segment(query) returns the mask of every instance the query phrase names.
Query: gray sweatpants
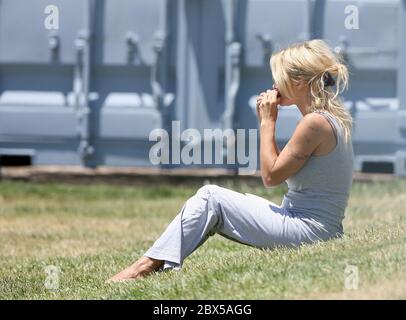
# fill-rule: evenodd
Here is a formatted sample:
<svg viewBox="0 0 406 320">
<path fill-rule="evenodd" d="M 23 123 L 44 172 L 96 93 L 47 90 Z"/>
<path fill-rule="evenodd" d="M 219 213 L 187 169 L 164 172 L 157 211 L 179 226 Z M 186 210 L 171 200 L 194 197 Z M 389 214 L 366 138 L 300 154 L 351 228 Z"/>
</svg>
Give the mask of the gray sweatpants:
<svg viewBox="0 0 406 320">
<path fill-rule="evenodd" d="M 161 269 L 180 269 L 185 258 L 206 241 L 208 237 L 217 233 L 236 242 L 260 248 L 273 248 L 277 246 L 293 247 L 305 243 L 328 239 L 329 235 L 320 223 L 281 207 L 266 199 L 250 194 L 243 194 L 215 185 L 205 185 L 198 190 L 196 194 L 187 200 L 179 213 L 153 245 L 143 256 L 166 261 Z"/>
</svg>

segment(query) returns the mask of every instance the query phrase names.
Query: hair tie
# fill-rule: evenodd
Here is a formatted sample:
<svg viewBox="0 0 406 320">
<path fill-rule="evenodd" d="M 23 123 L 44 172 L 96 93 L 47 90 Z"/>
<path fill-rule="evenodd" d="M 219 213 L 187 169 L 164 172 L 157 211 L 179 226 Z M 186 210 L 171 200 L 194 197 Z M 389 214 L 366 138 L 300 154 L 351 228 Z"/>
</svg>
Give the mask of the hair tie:
<svg viewBox="0 0 406 320">
<path fill-rule="evenodd" d="M 323 76 L 324 86 L 326 87 L 333 86 L 335 85 L 335 81 L 331 74 L 329 72 L 325 72 Z"/>
</svg>

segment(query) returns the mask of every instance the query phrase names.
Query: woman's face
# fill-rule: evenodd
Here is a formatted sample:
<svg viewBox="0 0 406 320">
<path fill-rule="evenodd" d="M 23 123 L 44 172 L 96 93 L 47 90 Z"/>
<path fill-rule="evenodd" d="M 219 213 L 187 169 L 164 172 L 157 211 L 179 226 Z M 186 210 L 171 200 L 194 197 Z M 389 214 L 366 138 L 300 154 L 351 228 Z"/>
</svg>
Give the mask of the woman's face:
<svg viewBox="0 0 406 320">
<path fill-rule="evenodd" d="M 297 105 L 299 101 L 301 101 L 303 97 L 307 94 L 307 90 L 308 90 L 307 86 L 303 84 L 297 84 L 293 83 L 292 88 L 293 97 L 291 98 L 286 97 L 283 92 L 281 92 L 277 84 L 274 84 L 273 87 L 278 89 L 280 93 L 280 105 L 285 106 L 293 105 Z"/>
<path fill-rule="evenodd" d="M 295 104 L 295 99 L 292 99 L 285 96 L 280 90 L 278 85 L 276 84 L 274 84 L 273 87 L 274 89 L 278 89 L 278 90 L 280 93 L 280 105 L 285 106 L 291 105 Z"/>
</svg>

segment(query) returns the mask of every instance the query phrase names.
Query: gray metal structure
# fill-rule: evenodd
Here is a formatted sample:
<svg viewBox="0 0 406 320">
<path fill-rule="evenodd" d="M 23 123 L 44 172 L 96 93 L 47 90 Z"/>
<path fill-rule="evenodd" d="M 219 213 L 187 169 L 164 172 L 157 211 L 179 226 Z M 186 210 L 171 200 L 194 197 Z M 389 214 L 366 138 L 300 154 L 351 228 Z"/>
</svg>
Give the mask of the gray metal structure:
<svg viewBox="0 0 406 320">
<path fill-rule="evenodd" d="M 155 142 L 148 141 L 149 133 L 156 128 L 170 129 L 171 121 L 178 120 L 182 129 L 195 128 L 201 131 L 208 128 L 257 128 L 254 106 L 256 94 L 270 87 L 272 81 L 268 60 L 273 50 L 297 41 L 315 38 L 325 39 L 344 54 L 351 68 L 351 86 L 345 96 L 346 104 L 354 116 L 355 124 L 353 141 L 356 158 L 354 169 L 358 171 L 389 171 L 406 176 L 406 0 L 321 1 L 317 0 L 40 0 L 0 0 L 0 158 L 28 156 L 35 165 L 50 164 L 94 166 L 150 166 L 149 149 Z M 293 108 L 280 111 L 277 130 L 278 141 L 282 146 L 289 138 L 300 116 Z M 59 30 L 48 30 L 44 25 L 46 7 L 51 4 L 58 7 L 60 24 Z M 355 5 L 359 9 L 360 29 L 346 30 L 344 23 L 347 5 Z"/>
</svg>

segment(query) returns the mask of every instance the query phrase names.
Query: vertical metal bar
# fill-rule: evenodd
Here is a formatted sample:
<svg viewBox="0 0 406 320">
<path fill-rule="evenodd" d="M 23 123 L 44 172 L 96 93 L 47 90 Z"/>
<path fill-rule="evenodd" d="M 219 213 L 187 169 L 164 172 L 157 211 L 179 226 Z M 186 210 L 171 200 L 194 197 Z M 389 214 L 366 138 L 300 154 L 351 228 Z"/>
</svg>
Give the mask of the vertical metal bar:
<svg viewBox="0 0 406 320">
<path fill-rule="evenodd" d="M 0 93 L 1 95 L 3 91 L 2 88 L 3 84 L 2 81 L 3 77 L 1 76 L 1 72 L 0 74 Z M 3 10 L 2 5 L 3 0 L 0 0 L 0 11 Z"/>
<path fill-rule="evenodd" d="M 396 159 L 395 174 L 401 176 L 406 176 L 406 153 L 404 148 L 406 144 L 405 142 L 406 132 L 406 0 L 402 0 L 400 3 L 399 14 L 400 14 L 399 19 L 400 26 L 399 47 L 398 57 L 399 57 L 398 65 L 397 78 L 397 91 L 399 106 L 399 124 L 400 136 L 404 139 L 402 139 L 399 144 L 403 146 L 403 151 L 401 147 L 396 153 Z"/>
<path fill-rule="evenodd" d="M 403 116 L 406 116 L 404 113 L 406 113 L 406 0 L 402 0 L 400 4 L 400 11 L 399 9 L 400 17 L 399 21 L 400 25 L 399 27 L 400 32 L 399 43 L 399 51 L 398 55 L 399 59 L 398 63 L 397 82 L 397 90 L 399 102 L 399 109 L 403 112 Z M 404 124 L 406 128 L 406 123 L 404 123 Z"/>
<path fill-rule="evenodd" d="M 169 44 L 170 46 L 169 37 L 171 36 L 175 36 L 170 34 L 172 30 L 170 30 L 170 19 L 172 11 L 172 6 L 174 6 L 174 1 L 166 0 L 164 5 L 161 11 L 161 19 L 160 17 L 161 25 L 161 30 L 163 30 L 164 43 L 164 49 L 162 53 L 159 76 L 160 82 L 163 89 L 161 114 L 162 118 L 163 126 L 169 129 L 171 117 L 170 112 L 169 104 L 165 99 L 166 94 L 168 91 L 168 87 L 170 63 L 170 51 Z"/>
<path fill-rule="evenodd" d="M 232 0 L 223 0 L 223 5 L 226 23 L 225 42 L 226 47 L 225 72 L 225 109 L 222 118 L 222 122 L 223 130 L 230 129 L 234 130 L 234 120 L 236 104 L 236 99 L 240 86 L 240 66 L 241 44 L 235 40 L 235 35 L 236 5 L 238 5 L 238 1 Z M 224 160 L 228 155 L 228 148 L 236 147 L 235 140 L 233 146 L 226 145 L 229 139 L 225 139 L 223 147 L 223 154 Z"/>
<path fill-rule="evenodd" d="M 223 3 L 225 18 L 226 29 L 225 32 L 225 38 L 226 44 L 229 44 L 233 42 L 235 37 L 234 26 L 235 25 L 234 20 L 234 15 L 236 3 L 239 1 L 231 0 L 223 0 L 222 5 Z"/>
<path fill-rule="evenodd" d="M 406 0 L 401 0 L 399 4 L 399 38 L 398 57 L 397 80 L 397 93 L 399 106 L 398 115 L 398 121 L 401 140 L 398 145 L 404 146 L 399 148 L 395 155 L 395 174 L 399 176 L 406 176 L 406 153 L 404 148 L 406 144 L 405 140 L 406 134 L 406 64 Z"/>
<path fill-rule="evenodd" d="M 236 96 L 238 92 L 240 82 L 239 61 L 241 49 L 241 45 L 235 41 L 235 5 L 238 4 L 237 1 L 231 0 L 223 0 L 226 25 L 225 40 L 226 49 L 225 70 L 225 110 L 222 117 L 223 129 L 233 129 L 233 122 Z"/>
<path fill-rule="evenodd" d="M 326 2 L 328 1 L 322 0 L 307 0 L 308 2 L 309 18 L 308 24 L 310 29 L 309 28 L 309 33 L 310 39 L 320 38 L 324 38 L 324 24 L 326 16 Z"/>
<path fill-rule="evenodd" d="M 188 42 L 187 16 L 186 0 L 178 0 L 177 21 L 178 19 L 177 28 L 177 58 L 176 62 L 177 68 L 177 97 L 175 119 L 180 121 L 181 130 L 184 130 L 188 117 L 188 104 L 189 90 L 192 83 L 190 78 L 191 76 L 189 70 L 190 59 L 189 57 Z"/>
<path fill-rule="evenodd" d="M 78 152 L 84 166 L 95 166 L 90 161 L 90 156 L 94 153 L 94 149 L 90 142 L 91 137 L 91 133 L 90 129 L 92 116 L 89 104 L 89 99 L 91 56 L 91 44 L 93 33 L 93 21 L 95 6 L 94 0 L 87 0 L 84 5 L 83 15 L 84 27 L 79 33 L 76 43 L 78 58 L 75 74 L 75 88 L 77 96 L 76 102 L 77 104 L 77 110 L 78 128 L 80 143 L 79 142 Z"/>
<path fill-rule="evenodd" d="M 230 47 L 234 41 L 235 36 L 234 29 L 234 0 L 222 0 L 223 7 L 223 11 L 225 16 L 225 23 L 226 27 L 225 34 L 226 55 L 225 60 L 225 110 L 223 114 L 222 119 L 223 129 L 232 128 L 233 126 L 232 121 L 234 105 L 233 104 L 233 98 L 230 91 L 230 87 L 233 80 L 232 77 L 233 67 L 232 58 L 230 53 Z"/>
<path fill-rule="evenodd" d="M 154 33 L 154 60 L 151 69 L 151 83 L 152 91 L 156 107 L 162 113 L 164 112 L 163 107 L 164 87 L 162 83 L 163 76 L 163 72 L 166 68 L 164 61 L 164 51 L 166 46 L 167 30 L 167 1 L 160 9 L 160 13 L 158 30 Z"/>
<path fill-rule="evenodd" d="M 304 15 L 304 31 L 300 36 L 301 40 L 303 40 L 303 41 L 311 39 L 313 35 L 312 34 L 312 27 L 313 9 L 314 5 L 313 4 L 313 0 L 306 0 L 306 11 Z"/>
</svg>

